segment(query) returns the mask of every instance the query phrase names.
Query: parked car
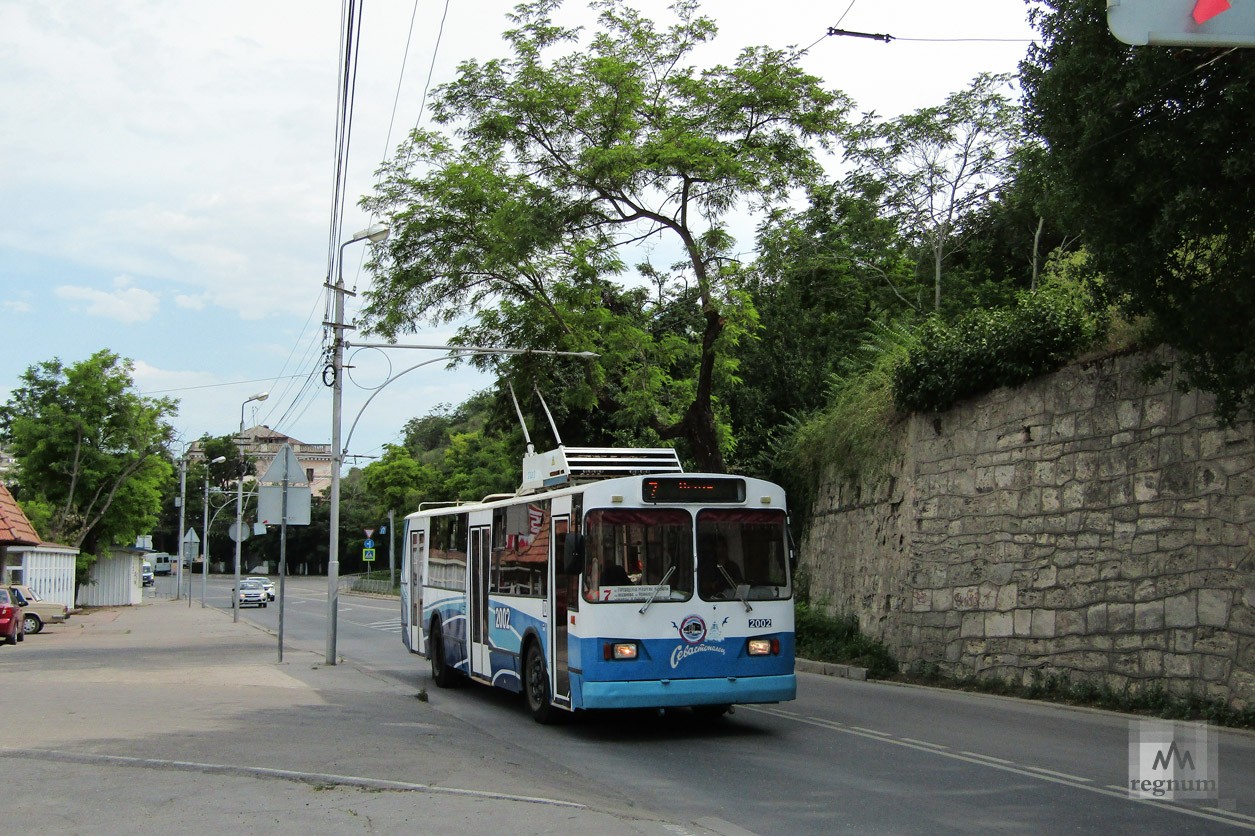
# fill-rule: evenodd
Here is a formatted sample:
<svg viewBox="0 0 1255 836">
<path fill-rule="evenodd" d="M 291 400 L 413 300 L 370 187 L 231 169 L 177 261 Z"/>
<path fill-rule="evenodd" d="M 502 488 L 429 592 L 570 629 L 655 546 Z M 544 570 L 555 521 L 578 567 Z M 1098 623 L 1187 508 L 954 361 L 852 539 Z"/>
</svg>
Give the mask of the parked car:
<svg viewBox="0 0 1255 836">
<path fill-rule="evenodd" d="M 34 634 L 41 632 L 45 625 L 65 622 L 70 616 L 68 609 L 65 605 L 43 599 L 28 586 L 24 584 L 11 584 L 9 588 L 17 604 L 23 608 L 23 633 Z"/>
<path fill-rule="evenodd" d="M 0 587 L 0 642 L 7 644 L 16 644 L 24 639 L 23 621 L 24 615 L 21 607 L 16 602 L 8 587 Z"/>
<path fill-rule="evenodd" d="M 142 578 L 143 586 L 147 587 L 155 585 L 155 577 L 153 568 L 151 564 L 146 561 L 142 563 Z"/>
<path fill-rule="evenodd" d="M 238 598 L 240 607 L 250 604 L 265 608 L 267 605 L 267 599 L 265 590 L 261 583 L 253 580 L 242 580 L 239 587 Z"/>
<path fill-rule="evenodd" d="M 275 583 L 268 578 L 263 576 L 251 576 L 244 579 L 251 581 L 255 581 L 261 584 L 266 594 L 268 601 L 274 601 L 276 596 L 275 591 Z"/>
</svg>

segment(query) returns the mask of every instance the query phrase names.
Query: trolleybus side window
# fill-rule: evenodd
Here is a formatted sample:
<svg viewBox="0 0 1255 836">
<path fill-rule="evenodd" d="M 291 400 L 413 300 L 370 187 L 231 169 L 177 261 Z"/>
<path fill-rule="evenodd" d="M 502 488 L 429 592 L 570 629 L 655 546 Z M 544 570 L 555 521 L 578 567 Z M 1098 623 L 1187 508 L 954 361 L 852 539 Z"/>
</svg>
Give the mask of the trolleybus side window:
<svg viewBox="0 0 1255 836">
<path fill-rule="evenodd" d="M 587 601 L 608 602 L 644 601 L 657 590 L 656 600 L 682 601 L 691 597 L 693 584 L 692 519 L 687 511 L 651 508 L 647 509 L 593 509 L 585 519 L 585 556 L 583 596 Z"/>
<path fill-rule="evenodd" d="M 433 517 L 431 521 L 431 540 L 429 548 L 429 562 L 428 583 L 433 586 L 454 590 L 464 591 L 466 583 L 467 545 L 467 514 L 453 514 Z"/>
<path fill-rule="evenodd" d="M 517 505 L 494 509 L 493 521 L 491 592 L 500 594 L 544 596 L 547 591 L 550 526 L 550 500 L 546 499 Z"/>
<path fill-rule="evenodd" d="M 774 510 L 742 509 L 708 509 L 698 512 L 697 519 L 698 566 L 698 586 L 701 597 L 708 600 L 731 600 L 742 597 L 748 600 L 767 600 L 788 598 L 791 594 L 787 569 L 788 553 L 784 512 Z"/>
</svg>

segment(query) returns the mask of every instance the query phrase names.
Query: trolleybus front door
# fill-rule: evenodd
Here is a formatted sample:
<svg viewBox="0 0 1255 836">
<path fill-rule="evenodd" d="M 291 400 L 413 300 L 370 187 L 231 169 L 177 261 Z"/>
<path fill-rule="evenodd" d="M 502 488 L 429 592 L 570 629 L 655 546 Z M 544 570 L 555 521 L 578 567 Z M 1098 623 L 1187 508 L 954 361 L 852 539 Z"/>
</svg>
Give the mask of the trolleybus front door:
<svg viewBox="0 0 1255 836">
<path fill-rule="evenodd" d="M 471 584 L 468 613 L 470 620 L 470 666 L 472 674 L 491 678 L 488 623 L 489 611 L 488 603 L 490 546 L 490 526 L 474 527 L 470 533 Z"/>
</svg>

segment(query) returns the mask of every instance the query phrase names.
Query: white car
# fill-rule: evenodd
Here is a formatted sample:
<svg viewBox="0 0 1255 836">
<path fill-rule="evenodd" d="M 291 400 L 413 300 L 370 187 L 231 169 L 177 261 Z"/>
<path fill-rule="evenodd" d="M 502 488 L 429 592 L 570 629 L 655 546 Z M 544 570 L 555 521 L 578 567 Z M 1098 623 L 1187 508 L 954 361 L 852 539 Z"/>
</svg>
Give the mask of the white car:
<svg viewBox="0 0 1255 836">
<path fill-rule="evenodd" d="M 267 595 L 261 583 L 250 579 L 246 579 L 241 581 L 238 593 L 239 604 L 241 607 L 250 604 L 263 608 L 267 607 Z"/>
<path fill-rule="evenodd" d="M 268 578 L 263 576 L 251 576 L 244 579 L 245 580 L 258 582 L 262 585 L 268 601 L 275 601 L 275 583 Z"/>
</svg>

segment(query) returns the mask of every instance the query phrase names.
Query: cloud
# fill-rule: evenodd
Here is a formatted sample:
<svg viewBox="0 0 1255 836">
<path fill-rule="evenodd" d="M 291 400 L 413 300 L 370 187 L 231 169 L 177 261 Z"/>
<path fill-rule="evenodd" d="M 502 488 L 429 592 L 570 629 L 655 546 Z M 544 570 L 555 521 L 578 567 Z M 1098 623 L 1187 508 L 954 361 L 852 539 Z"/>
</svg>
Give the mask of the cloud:
<svg viewBox="0 0 1255 836">
<path fill-rule="evenodd" d="M 18 300 L 3 300 L 0 304 L 0 308 L 15 313 L 22 314 L 31 312 L 33 309 L 28 303 Z"/>
<path fill-rule="evenodd" d="M 65 285 L 56 288 L 56 296 L 72 303 L 83 303 L 83 311 L 89 315 L 118 320 L 125 323 L 133 323 L 151 320 L 159 312 L 160 300 L 157 295 L 141 288 L 133 287 L 130 279 L 126 276 L 115 279 L 113 291 L 104 291 L 88 287 Z"/>
</svg>

